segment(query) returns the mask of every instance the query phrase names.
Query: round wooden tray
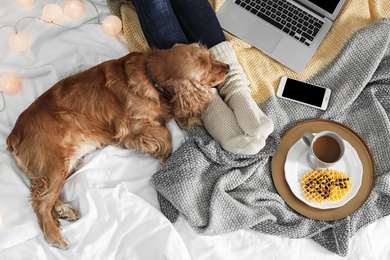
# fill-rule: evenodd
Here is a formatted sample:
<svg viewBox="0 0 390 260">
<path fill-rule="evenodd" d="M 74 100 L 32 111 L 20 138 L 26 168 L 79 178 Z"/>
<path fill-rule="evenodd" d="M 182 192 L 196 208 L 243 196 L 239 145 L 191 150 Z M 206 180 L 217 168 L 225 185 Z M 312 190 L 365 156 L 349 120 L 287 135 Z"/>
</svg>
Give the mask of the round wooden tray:
<svg viewBox="0 0 390 260">
<path fill-rule="evenodd" d="M 371 192 L 374 182 L 374 162 L 370 151 L 360 136 L 351 129 L 337 122 L 317 119 L 303 122 L 298 124 L 292 128 L 283 136 L 279 146 L 272 160 L 271 166 L 272 168 L 272 176 L 276 189 L 280 195 L 291 208 L 304 216 L 319 220 L 334 220 L 343 218 L 349 215 L 361 207 L 368 197 Z M 285 177 L 284 166 L 288 151 L 301 137 L 303 133 L 307 131 L 315 133 L 326 130 L 333 131 L 337 133 L 344 139 L 350 143 L 355 149 L 363 166 L 362 184 L 357 193 L 352 199 L 341 207 L 329 209 L 320 209 L 311 207 L 295 197 L 286 181 Z"/>
</svg>

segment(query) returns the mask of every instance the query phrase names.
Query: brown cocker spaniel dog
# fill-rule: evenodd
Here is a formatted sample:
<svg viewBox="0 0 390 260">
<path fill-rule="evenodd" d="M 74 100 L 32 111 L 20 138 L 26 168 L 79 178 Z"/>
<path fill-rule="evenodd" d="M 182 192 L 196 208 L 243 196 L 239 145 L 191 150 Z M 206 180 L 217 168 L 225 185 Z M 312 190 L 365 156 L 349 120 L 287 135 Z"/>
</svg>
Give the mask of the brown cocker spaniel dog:
<svg viewBox="0 0 390 260">
<path fill-rule="evenodd" d="M 31 179 L 31 203 L 46 240 L 54 246 L 64 249 L 70 247 L 62 235 L 58 218 L 74 221 L 80 218 L 80 214 L 62 201 L 59 197 L 60 191 L 66 179 L 73 173 L 82 157 L 93 150 L 109 145 L 114 145 L 135 150 L 155 156 L 163 163 L 171 153 L 171 137 L 165 125 L 172 117 L 182 126 L 187 127 L 189 119 L 201 115 L 211 97 L 211 88 L 224 80 L 229 69 L 229 65 L 216 61 L 206 49 L 198 44 L 183 45 L 179 44 L 168 50 L 149 50 L 143 53 L 131 53 L 121 58 L 104 62 L 85 71 L 61 80 L 38 98 L 20 115 L 7 141 L 8 149 L 12 154 L 20 168 Z"/>
</svg>

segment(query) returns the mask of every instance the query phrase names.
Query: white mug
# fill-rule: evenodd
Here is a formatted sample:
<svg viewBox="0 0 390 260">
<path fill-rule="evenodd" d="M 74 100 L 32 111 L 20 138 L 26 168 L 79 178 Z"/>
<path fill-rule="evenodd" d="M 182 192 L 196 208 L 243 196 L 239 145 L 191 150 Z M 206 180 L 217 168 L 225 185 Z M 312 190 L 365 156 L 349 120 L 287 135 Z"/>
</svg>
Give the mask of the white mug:
<svg viewBox="0 0 390 260">
<path fill-rule="evenodd" d="M 313 169 L 324 169 L 328 168 L 332 166 L 340 160 L 343 156 L 345 151 L 345 147 L 343 139 L 336 133 L 331 131 L 323 131 L 316 134 L 305 132 L 302 137 L 302 138 L 305 143 L 309 148 L 307 156 L 307 161 L 309 166 Z"/>
</svg>

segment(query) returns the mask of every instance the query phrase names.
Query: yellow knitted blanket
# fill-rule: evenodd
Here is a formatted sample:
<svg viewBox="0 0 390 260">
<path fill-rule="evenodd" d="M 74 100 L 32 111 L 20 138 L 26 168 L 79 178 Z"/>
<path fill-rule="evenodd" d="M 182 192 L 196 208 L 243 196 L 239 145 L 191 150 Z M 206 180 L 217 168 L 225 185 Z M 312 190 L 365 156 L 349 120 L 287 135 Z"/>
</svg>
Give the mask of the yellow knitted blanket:
<svg viewBox="0 0 390 260">
<path fill-rule="evenodd" d="M 291 77 L 301 80 L 307 80 L 332 61 L 336 56 L 350 37 L 358 30 L 383 18 L 390 18 L 390 5 L 387 0 L 349 0 L 344 7 L 329 33 L 303 72 L 298 74 L 289 69 L 270 58 L 259 50 L 251 45 L 225 32 L 227 40 L 231 42 L 236 52 L 239 61 L 243 67 L 246 74 L 251 84 L 252 96 L 258 104 L 266 100 L 269 96 L 274 94 L 281 76 L 285 75 Z M 147 49 L 148 45 L 141 30 L 137 15 L 129 0 L 106 0 L 111 11 L 122 19 L 124 34 L 130 51 L 143 51 Z M 212 7 L 216 12 L 221 6 L 225 0 L 209 0 Z"/>
</svg>

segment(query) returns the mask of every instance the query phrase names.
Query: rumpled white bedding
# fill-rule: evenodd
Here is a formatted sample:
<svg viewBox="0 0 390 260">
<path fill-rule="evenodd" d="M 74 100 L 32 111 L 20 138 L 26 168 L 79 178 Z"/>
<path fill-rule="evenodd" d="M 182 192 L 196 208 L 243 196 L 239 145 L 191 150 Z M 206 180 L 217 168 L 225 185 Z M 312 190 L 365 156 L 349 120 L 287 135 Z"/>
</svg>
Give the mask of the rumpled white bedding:
<svg viewBox="0 0 390 260">
<path fill-rule="evenodd" d="M 198 235 L 181 217 L 173 226 L 160 212 L 155 191 L 149 183 L 150 178 L 160 166 L 158 160 L 150 156 L 114 147 L 107 147 L 86 156 L 75 174 L 67 180 L 61 194 L 63 200 L 80 210 L 82 218 L 73 223 L 61 221 L 64 235 L 70 243 L 69 250 L 61 250 L 50 246 L 45 241 L 29 202 L 29 181 L 17 168 L 6 149 L 5 141 L 20 113 L 25 109 L 41 94 L 60 79 L 90 67 L 106 60 L 120 57 L 128 53 L 123 36 L 113 37 L 103 32 L 101 25 L 97 24 L 95 7 L 88 1 L 81 0 L 86 8 L 86 15 L 77 21 L 72 21 L 64 17 L 59 23 L 65 27 L 45 23 L 36 18 L 21 18 L 28 17 L 41 17 L 42 9 L 46 4 L 53 3 L 63 7 L 67 0 L 36 0 L 32 8 L 22 9 L 16 4 L 16 0 L 9 0 L 0 2 L 0 27 L 4 25 L 14 25 L 21 19 L 18 29 L 30 35 L 32 42 L 28 51 L 18 53 L 9 49 L 7 41 L 14 28 L 6 27 L 0 29 L 0 76 L 5 72 L 13 72 L 23 78 L 23 86 L 20 92 L 14 95 L 4 94 L 5 108 L 0 114 L 0 259 L 140 259 L 144 260 L 167 259 L 202 259 L 207 260 L 252 259 L 319 259 L 362 259 L 367 260 L 386 259 L 390 258 L 390 218 L 386 217 L 362 229 L 351 240 L 349 256 L 342 258 L 328 251 L 309 239 L 291 239 L 262 234 L 251 230 L 242 230 L 224 235 L 211 237 Z M 185 139 L 185 135 L 172 120 L 168 125 L 173 137 L 175 150 Z M 92 0 L 99 12 L 100 21 L 110 14 L 104 0 Z M 0 111 L 4 102 L 0 96 Z"/>
</svg>

